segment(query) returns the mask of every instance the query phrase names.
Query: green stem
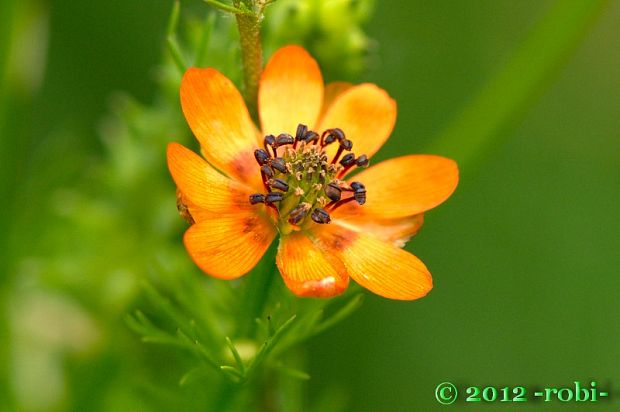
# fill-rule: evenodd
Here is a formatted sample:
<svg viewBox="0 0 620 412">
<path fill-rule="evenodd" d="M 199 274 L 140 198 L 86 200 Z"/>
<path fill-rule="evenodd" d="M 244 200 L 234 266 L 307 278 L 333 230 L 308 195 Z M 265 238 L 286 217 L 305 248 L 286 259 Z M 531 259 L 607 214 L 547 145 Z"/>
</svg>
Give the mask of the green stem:
<svg viewBox="0 0 620 412">
<path fill-rule="evenodd" d="M 236 325 L 237 328 L 235 336 L 253 338 L 256 328 L 256 319 L 261 317 L 272 288 L 273 280 L 277 273 L 277 269 L 275 265 L 275 257 L 277 249 L 277 241 L 274 241 L 265 254 L 259 263 L 250 273 L 245 276 L 245 291 Z"/>
<path fill-rule="evenodd" d="M 549 79 L 568 59 L 601 12 L 608 0 L 558 0 L 537 24 L 511 58 L 488 82 L 474 99 L 434 142 L 428 151 L 434 153 L 440 153 L 455 158 L 462 167 L 477 163 L 481 156 L 486 155 L 504 139 L 508 137 L 507 128 L 525 114 L 526 110 L 550 83 Z"/>
<path fill-rule="evenodd" d="M 262 16 L 262 9 L 257 9 L 254 4 L 254 0 L 235 0 L 234 4 L 237 9 L 243 4 L 248 10 L 254 10 L 253 13 L 235 13 L 240 37 L 242 65 L 243 65 L 245 99 L 251 114 L 256 120 L 257 116 L 257 101 L 259 80 L 262 70 L 262 49 L 260 31 L 260 23 Z"/>
</svg>

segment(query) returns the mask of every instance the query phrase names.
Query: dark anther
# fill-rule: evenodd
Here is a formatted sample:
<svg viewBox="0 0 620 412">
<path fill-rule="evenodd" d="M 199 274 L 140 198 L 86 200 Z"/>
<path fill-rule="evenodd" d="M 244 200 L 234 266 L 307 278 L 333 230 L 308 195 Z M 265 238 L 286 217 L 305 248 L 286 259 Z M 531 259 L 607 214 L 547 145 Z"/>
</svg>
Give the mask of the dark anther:
<svg viewBox="0 0 620 412">
<path fill-rule="evenodd" d="M 331 135 L 329 135 L 323 139 L 323 145 L 326 146 L 332 143 L 336 140 L 335 136 L 330 134 Z M 325 133 L 322 135 L 325 136 Z"/>
<path fill-rule="evenodd" d="M 340 164 L 344 167 L 337 175 L 338 178 L 342 178 L 348 171 L 352 167 L 355 165 L 359 167 L 367 167 L 369 163 L 369 158 L 365 155 L 361 155 L 356 159 L 352 153 L 349 153 L 344 156 L 340 162 Z"/>
<path fill-rule="evenodd" d="M 360 182 L 355 181 L 350 184 L 350 185 L 354 192 L 356 192 L 359 190 L 365 190 L 365 186 Z"/>
<path fill-rule="evenodd" d="M 271 146 L 272 148 L 274 158 L 275 157 L 277 157 L 277 153 L 275 145 L 276 139 L 274 135 L 266 135 L 264 139 L 264 147 L 265 151 L 269 152 L 269 151 L 268 147 Z"/>
<path fill-rule="evenodd" d="M 307 214 L 308 209 L 307 205 L 299 205 L 291 211 L 288 221 L 289 223 L 297 225 Z"/>
<path fill-rule="evenodd" d="M 341 189 L 336 182 L 330 182 L 325 188 L 325 193 L 327 197 L 331 200 L 335 202 L 341 199 Z"/>
<path fill-rule="evenodd" d="M 259 165 L 263 165 L 267 162 L 270 157 L 269 153 L 265 150 L 261 149 L 255 149 L 254 154 L 255 158 Z"/>
<path fill-rule="evenodd" d="M 280 147 L 284 145 L 286 145 L 293 144 L 295 140 L 291 135 L 284 133 L 281 134 L 276 137 L 276 141 L 274 147 Z"/>
<path fill-rule="evenodd" d="M 346 139 L 342 139 L 341 141 L 340 139 L 340 145 L 344 150 L 349 151 L 352 149 L 353 143 L 351 140 Z"/>
<path fill-rule="evenodd" d="M 268 146 L 272 146 L 275 142 L 275 140 L 276 140 L 274 135 L 266 135 L 264 139 L 264 147 L 267 152 L 268 150 Z"/>
<path fill-rule="evenodd" d="M 324 146 L 328 145 L 332 143 L 337 140 L 341 142 L 346 139 L 344 133 L 341 129 L 337 128 L 333 128 L 335 129 L 328 129 L 324 131 L 321 137 L 321 145 Z"/>
<path fill-rule="evenodd" d="M 272 203 L 281 201 L 283 198 L 283 193 L 279 192 L 269 192 L 265 197 L 265 203 L 271 204 Z"/>
<path fill-rule="evenodd" d="M 276 157 L 276 158 L 271 159 L 269 163 L 272 168 L 282 173 L 286 173 L 287 171 L 286 165 L 284 160 L 285 159 Z"/>
<path fill-rule="evenodd" d="M 274 173 L 272 169 L 266 164 L 264 165 L 262 165 L 260 169 L 262 174 L 264 178 L 269 178 L 273 177 Z"/>
<path fill-rule="evenodd" d="M 315 208 L 317 209 L 314 209 L 311 215 L 312 220 L 317 223 L 321 224 L 325 224 L 330 222 L 331 220 L 329 213 L 325 211 L 326 210 L 319 208 Z"/>
<path fill-rule="evenodd" d="M 252 205 L 254 205 L 260 203 L 264 203 L 265 201 L 265 195 L 261 194 L 253 194 L 249 196 L 249 200 Z"/>
<path fill-rule="evenodd" d="M 312 131 L 308 131 L 303 137 L 302 140 L 306 142 L 307 144 L 314 143 L 318 142 L 319 138 L 319 136 L 316 132 Z"/>
<path fill-rule="evenodd" d="M 358 182 L 352 182 L 351 185 L 352 190 L 353 189 L 354 193 L 354 197 L 358 204 L 363 205 L 366 201 L 366 189 L 364 185 L 362 183 Z"/>
<path fill-rule="evenodd" d="M 288 192 L 289 186 L 285 180 L 278 178 L 274 179 L 269 183 L 272 188 L 280 190 L 284 192 Z"/>
<path fill-rule="evenodd" d="M 345 167 L 346 167 L 350 166 L 354 164 L 356 159 L 355 160 L 355 155 L 352 153 L 348 153 L 341 159 L 340 164 Z"/>
<path fill-rule="evenodd" d="M 356 159 L 355 164 L 359 167 L 367 167 L 369 163 L 369 160 L 367 156 L 363 154 Z"/>
<path fill-rule="evenodd" d="M 331 164 L 335 164 L 338 160 L 344 150 L 350 151 L 353 145 L 352 141 L 346 139 L 344 134 L 341 129 L 336 128 L 327 130 L 332 132 L 327 136 L 328 138 L 334 136 L 338 139 L 339 143 L 338 149 L 331 162 Z"/>
<path fill-rule="evenodd" d="M 295 139 L 296 142 L 304 140 L 304 136 L 305 136 L 308 129 L 306 125 L 302 124 L 298 124 L 296 132 Z"/>
</svg>

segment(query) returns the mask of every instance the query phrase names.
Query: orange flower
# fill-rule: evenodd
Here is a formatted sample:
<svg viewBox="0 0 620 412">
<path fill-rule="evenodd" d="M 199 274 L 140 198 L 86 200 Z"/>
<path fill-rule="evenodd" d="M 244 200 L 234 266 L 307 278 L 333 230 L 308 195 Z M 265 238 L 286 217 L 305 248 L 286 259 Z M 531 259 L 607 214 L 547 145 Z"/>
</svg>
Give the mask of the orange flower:
<svg viewBox="0 0 620 412">
<path fill-rule="evenodd" d="M 347 288 L 350 277 L 369 290 L 387 298 L 409 300 L 423 297 L 432 287 L 432 278 L 425 265 L 413 255 L 400 248 L 422 225 L 423 213 L 445 201 L 455 189 L 458 181 L 458 168 L 453 160 L 431 155 L 408 155 L 382 162 L 349 178 L 349 172 L 368 165 L 368 160 L 389 137 L 396 120 L 396 104 L 385 91 L 372 84 L 333 83 L 325 87 L 316 61 L 301 47 L 289 46 L 276 51 L 261 76 L 259 91 L 259 114 L 262 132 L 253 123 L 241 95 L 231 81 L 214 69 L 191 68 L 184 74 L 180 93 L 183 112 L 200 145 L 203 158 L 179 144 L 170 143 L 167 153 L 169 169 L 177 186 L 180 211 L 192 224 L 184 235 L 184 243 L 194 262 L 204 271 L 217 278 L 232 279 L 243 275 L 255 267 L 278 233 L 279 241 L 276 263 L 288 288 L 297 296 L 326 297 L 338 295 Z"/>
</svg>

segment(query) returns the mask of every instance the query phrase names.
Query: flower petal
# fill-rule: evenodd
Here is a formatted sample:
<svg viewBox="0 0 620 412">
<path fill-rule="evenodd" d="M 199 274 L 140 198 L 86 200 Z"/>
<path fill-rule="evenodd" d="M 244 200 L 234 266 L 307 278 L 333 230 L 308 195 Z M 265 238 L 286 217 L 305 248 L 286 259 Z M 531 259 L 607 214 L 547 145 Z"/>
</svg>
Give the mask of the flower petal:
<svg viewBox="0 0 620 412">
<path fill-rule="evenodd" d="M 180 98 L 183 112 L 192 131 L 200 143 L 203 155 L 215 167 L 230 176 L 245 181 L 256 178 L 259 174 L 259 169 L 253 157 L 253 153 L 259 144 L 259 134 L 251 119 L 242 97 L 233 83 L 227 78 L 216 70 L 211 68 L 204 69 L 190 68 L 184 75 L 181 83 Z"/>
<path fill-rule="evenodd" d="M 431 155 L 408 155 L 387 160 L 371 167 L 354 176 L 351 180 L 362 182 L 366 188 L 366 203 L 361 207 L 353 202 L 346 205 L 338 211 L 339 216 L 354 215 L 358 214 L 378 216 L 385 219 L 397 218 L 422 213 L 437 206 L 446 200 L 456 189 L 459 174 L 456 162 L 447 158 Z"/>
<path fill-rule="evenodd" d="M 185 232 L 184 243 L 189 254 L 196 264 L 205 272 L 215 277 L 225 279 L 231 279 L 239 277 L 250 271 L 262 257 L 274 238 L 276 233 L 274 226 L 262 217 L 254 213 L 247 211 L 234 214 L 220 215 L 214 219 L 207 220 L 194 224 Z"/>
<path fill-rule="evenodd" d="M 411 300 L 423 297 L 432 289 L 432 278 L 426 266 L 415 256 L 402 249 L 363 233 L 356 233 L 335 225 L 324 225 L 324 229 L 316 232 L 317 240 L 323 250 L 329 250 L 336 254 L 344 264 L 349 275 L 358 283 L 369 290 L 383 297 L 400 300 Z"/>
<path fill-rule="evenodd" d="M 395 246 L 403 248 L 410 238 L 416 234 L 423 224 L 424 218 L 423 214 L 416 215 L 393 219 L 384 219 L 374 218 L 364 215 L 353 215 L 333 221 L 334 223 L 356 232 L 368 233 L 381 240 L 391 243 Z"/>
<path fill-rule="evenodd" d="M 325 86 L 324 94 L 323 103 L 321 111 L 321 119 L 327 111 L 332 105 L 335 100 L 343 93 L 355 85 L 351 84 L 353 83 L 337 81 L 329 83 Z M 314 125 L 310 126 L 313 127 Z"/>
<path fill-rule="evenodd" d="M 177 186 L 183 195 L 184 202 L 192 205 L 192 209 L 201 208 L 213 212 L 229 213 L 237 209 L 243 209 L 248 210 L 252 208 L 249 202 L 249 196 L 252 190 L 237 182 L 226 177 L 215 170 L 201 157 L 178 143 L 169 143 L 167 150 L 168 167 Z"/>
<path fill-rule="evenodd" d="M 323 98 L 323 79 L 317 63 L 304 49 L 298 46 L 287 46 L 276 51 L 266 66 L 260 81 L 258 101 L 260 118 L 263 134 L 273 134 L 288 133 L 294 135 L 299 122 L 311 127 L 316 124 L 320 111 Z"/>
<path fill-rule="evenodd" d="M 392 131 L 395 124 L 397 111 L 396 102 L 382 89 L 373 84 L 365 83 L 350 88 L 339 95 L 334 101 L 323 117 L 317 131 L 320 133 L 329 128 L 341 128 L 348 139 L 353 142 L 353 152 L 358 155 L 365 154 L 369 157 L 376 153 L 388 138 Z M 333 155 L 337 148 L 335 143 L 327 147 L 329 154 Z"/>
<path fill-rule="evenodd" d="M 277 265 L 287 286 L 295 295 L 305 297 L 329 297 L 341 294 L 347 288 L 349 279 L 345 269 L 341 262 L 329 255 L 324 253 L 304 234 L 297 232 L 281 237 L 276 260 Z"/>
</svg>

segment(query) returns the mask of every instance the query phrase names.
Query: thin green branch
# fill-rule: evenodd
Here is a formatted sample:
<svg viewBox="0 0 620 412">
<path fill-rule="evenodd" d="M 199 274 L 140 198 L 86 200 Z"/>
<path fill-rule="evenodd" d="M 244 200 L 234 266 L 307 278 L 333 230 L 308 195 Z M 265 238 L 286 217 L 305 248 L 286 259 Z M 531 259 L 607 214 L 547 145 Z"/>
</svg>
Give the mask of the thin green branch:
<svg viewBox="0 0 620 412">
<path fill-rule="evenodd" d="M 242 375 L 245 373 L 245 367 L 241 357 L 237 349 L 229 337 L 226 337 L 226 342 L 234 358 L 238 368 Z"/>
<path fill-rule="evenodd" d="M 265 306 L 272 288 L 273 280 L 277 273 L 277 269 L 275 265 L 275 257 L 277 249 L 277 242 L 273 242 L 259 263 L 246 277 L 247 279 L 244 286 L 244 297 L 239 307 L 236 326 L 235 336 L 253 337 L 255 332 L 256 326 L 255 319 L 260 318 L 263 314 Z"/>
<path fill-rule="evenodd" d="M 168 22 L 167 26 L 166 35 L 169 37 L 174 35 L 177 29 L 180 12 L 180 0 L 174 0 L 173 6 Z"/>
<path fill-rule="evenodd" d="M 215 23 L 216 13 L 209 13 L 208 17 L 207 17 L 203 27 L 203 30 L 198 48 L 195 57 L 194 62 L 194 66 L 201 67 L 205 65 L 206 56 L 211 36 Z"/>
<path fill-rule="evenodd" d="M 177 42 L 174 37 L 167 37 L 166 41 L 168 49 L 170 53 L 175 64 L 181 73 L 182 75 L 187 70 L 188 66 Z"/>
<path fill-rule="evenodd" d="M 244 381 L 251 378 L 256 370 L 263 362 L 272 350 L 282 338 L 289 329 L 293 323 L 296 318 L 296 315 L 294 315 L 281 325 L 274 334 L 275 335 L 269 337 L 263 344 L 254 358 L 250 363 L 244 375 Z"/>
<path fill-rule="evenodd" d="M 363 302 L 364 298 L 363 294 L 356 295 L 348 302 L 334 314 L 316 327 L 308 337 L 320 334 L 348 317 L 359 308 L 360 308 Z"/>
<path fill-rule="evenodd" d="M 238 370 L 234 367 L 225 365 L 221 365 L 223 366 L 220 366 L 220 370 L 226 375 L 233 378 L 232 381 L 236 383 L 240 382 L 244 379 L 244 375 Z"/>
<path fill-rule="evenodd" d="M 177 30 L 180 12 L 180 1 L 176 0 L 173 4 L 173 7 L 168 22 L 166 33 L 166 41 L 167 47 L 177 67 L 182 74 L 186 71 L 188 66 L 177 42 L 176 37 L 176 30 Z"/>
</svg>

